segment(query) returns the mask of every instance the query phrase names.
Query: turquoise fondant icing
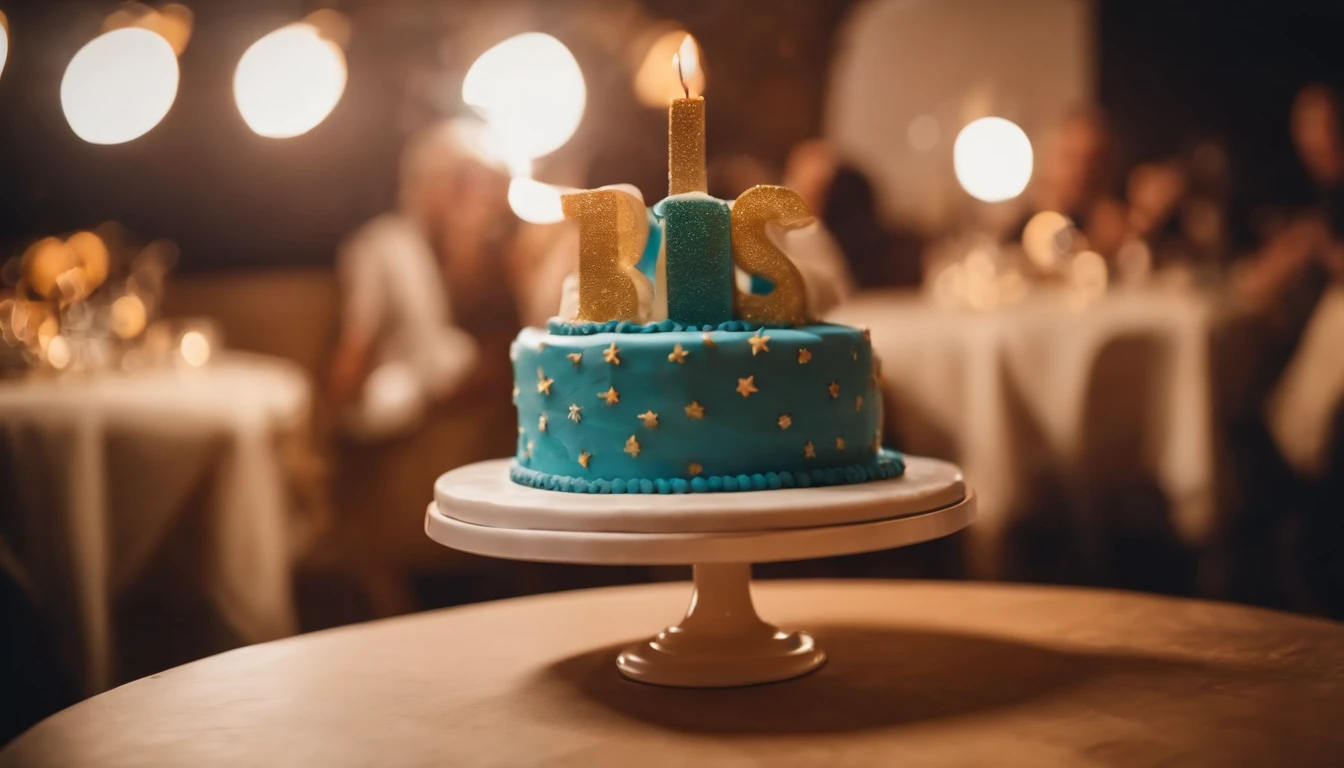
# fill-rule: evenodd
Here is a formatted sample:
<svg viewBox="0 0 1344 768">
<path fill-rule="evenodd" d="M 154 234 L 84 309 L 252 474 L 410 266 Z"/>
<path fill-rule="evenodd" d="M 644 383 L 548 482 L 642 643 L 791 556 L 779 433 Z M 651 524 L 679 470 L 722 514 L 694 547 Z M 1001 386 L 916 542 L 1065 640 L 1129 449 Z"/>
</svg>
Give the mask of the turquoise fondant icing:
<svg viewBox="0 0 1344 768">
<path fill-rule="evenodd" d="M 651 283 L 657 284 L 656 265 L 662 242 L 664 236 L 662 222 L 650 207 L 646 212 L 649 229 L 644 249 L 636 268 L 647 277 Z"/>
<path fill-rule="evenodd" d="M 729 490 L 767 490 L 833 484 L 850 484 L 896 477 L 903 474 L 905 465 L 902 454 L 883 448 L 871 461 L 853 466 L 840 473 L 824 474 L 822 483 L 812 482 L 808 473 L 785 471 L 754 475 L 749 487 L 744 487 L 739 478 L 733 476 L 695 477 L 688 481 L 681 478 L 657 481 L 646 486 L 619 479 L 609 481 L 602 479 L 592 480 L 582 477 L 552 475 L 527 468 L 515 460 L 510 469 L 510 477 L 516 483 L 546 490 L 564 490 L 569 492 L 607 494 L 644 493 L 705 493 Z M 725 482 L 731 482 L 731 489 Z"/>
<path fill-rule="evenodd" d="M 882 400 L 875 388 L 871 347 L 860 330 L 834 324 L 746 330 L 674 330 L 663 324 L 625 327 L 570 336 L 526 328 L 512 348 L 520 429 L 514 479 L 536 487 L 594 493 L 706 492 L 801 487 L 853 482 L 899 474 L 903 465 L 877 449 Z"/>
<path fill-rule="evenodd" d="M 733 255 L 731 245 L 730 208 L 723 202 L 714 198 L 685 196 L 665 199 L 657 207 L 666 225 L 666 249 L 665 284 L 658 287 L 667 294 L 667 314 L 672 321 L 687 325 L 715 325 L 732 319 Z"/>
</svg>

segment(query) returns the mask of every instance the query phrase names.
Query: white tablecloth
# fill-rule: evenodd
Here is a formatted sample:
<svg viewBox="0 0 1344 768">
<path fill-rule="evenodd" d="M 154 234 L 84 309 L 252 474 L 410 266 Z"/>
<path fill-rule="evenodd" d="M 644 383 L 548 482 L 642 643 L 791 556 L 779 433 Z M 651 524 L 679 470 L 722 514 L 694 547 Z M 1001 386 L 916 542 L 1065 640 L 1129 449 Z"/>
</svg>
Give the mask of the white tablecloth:
<svg viewBox="0 0 1344 768">
<path fill-rule="evenodd" d="M 309 384 L 300 369 L 285 362 L 256 356 L 229 355 L 201 369 L 0 381 L 0 418 L 5 456 L 18 498 L 0 518 L 0 565 L 7 565 L 35 597 L 41 611 L 53 621 L 68 661 L 81 668 L 79 676 L 88 692 L 107 688 L 114 675 L 110 604 L 145 564 L 191 498 L 206 501 L 206 578 L 211 600 L 220 614 L 248 643 L 278 638 L 295 632 L 287 535 L 287 493 L 275 436 L 306 424 L 310 406 Z"/>
<path fill-rule="evenodd" d="M 829 316 L 832 321 L 871 328 L 875 352 L 879 355 L 895 433 L 888 440 L 911 452 L 959 461 L 980 496 L 980 518 L 972 528 L 979 564 L 993 571 L 998 541 L 1015 514 L 1022 512 L 1042 467 L 1083 483 L 1124 473 L 1150 472 L 1170 503 L 1175 530 L 1189 543 L 1202 542 L 1212 529 L 1214 466 L 1208 346 L 1213 313 L 1211 303 L 1196 295 L 1145 291 L 1114 293 L 1082 308 L 1060 295 L 1034 295 L 1015 307 L 989 313 L 937 307 L 914 293 L 864 293 Z"/>
</svg>

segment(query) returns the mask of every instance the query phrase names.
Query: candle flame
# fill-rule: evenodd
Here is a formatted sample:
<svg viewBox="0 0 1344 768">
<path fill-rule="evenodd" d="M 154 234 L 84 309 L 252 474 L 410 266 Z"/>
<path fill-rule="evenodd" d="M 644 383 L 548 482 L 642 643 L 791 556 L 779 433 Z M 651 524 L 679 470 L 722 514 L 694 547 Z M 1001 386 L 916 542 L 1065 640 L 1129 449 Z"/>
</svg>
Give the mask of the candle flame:
<svg viewBox="0 0 1344 768">
<path fill-rule="evenodd" d="M 684 95 L 689 98 L 691 93 L 688 81 L 694 78 L 699 71 L 698 52 L 698 47 L 694 39 L 690 34 L 686 34 L 683 39 L 678 50 L 672 57 Z"/>
</svg>

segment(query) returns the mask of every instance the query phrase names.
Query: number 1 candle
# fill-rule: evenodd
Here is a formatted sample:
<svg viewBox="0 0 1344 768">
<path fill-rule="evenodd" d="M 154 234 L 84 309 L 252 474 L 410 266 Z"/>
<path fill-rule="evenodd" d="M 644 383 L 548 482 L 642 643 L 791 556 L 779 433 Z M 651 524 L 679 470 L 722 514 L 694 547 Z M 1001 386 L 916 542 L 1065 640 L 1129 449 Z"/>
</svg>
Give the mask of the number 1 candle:
<svg viewBox="0 0 1344 768">
<path fill-rule="evenodd" d="M 579 220 L 580 232 L 578 320 L 602 323 L 609 320 L 628 320 L 642 322 L 648 319 L 652 301 L 652 288 L 648 279 L 638 268 L 649 231 L 649 220 L 642 198 L 624 188 L 609 187 L 563 195 L 561 201 L 565 218 Z"/>
</svg>

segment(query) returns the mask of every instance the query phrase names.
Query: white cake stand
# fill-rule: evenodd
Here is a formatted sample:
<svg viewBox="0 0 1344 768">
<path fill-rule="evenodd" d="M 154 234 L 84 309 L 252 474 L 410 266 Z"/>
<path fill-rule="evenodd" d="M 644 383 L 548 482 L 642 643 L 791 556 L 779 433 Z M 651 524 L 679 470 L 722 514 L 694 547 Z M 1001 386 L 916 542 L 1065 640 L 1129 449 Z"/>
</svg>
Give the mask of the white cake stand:
<svg viewBox="0 0 1344 768">
<path fill-rule="evenodd" d="M 693 564 L 693 590 L 687 614 L 679 624 L 622 651 L 615 660 L 621 673 L 640 682 L 677 687 L 729 687 L 785 680 L 817 669 L 827 658 L 808 633 L 782 631 L 757 617 L 750 595 L 751 563 L 814 558 L 890 549 L 942 537 L 970 525 L 975 515 L 975 497 L 955 465 L 931 459 L 907 457 L 907 471 L 901 478 L 847 486 L 752 492 L 674 495 L 588 495 L 531 489 L 509 481 L 507 459 L 482 462 L 445 473 L 435 484 L 435 502 L 429 505 L 425 525 L 428 536 L 442 545 L 479 555 L 528 561 L 617 565 Z"/>
</svg>

